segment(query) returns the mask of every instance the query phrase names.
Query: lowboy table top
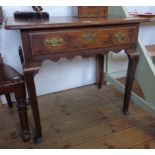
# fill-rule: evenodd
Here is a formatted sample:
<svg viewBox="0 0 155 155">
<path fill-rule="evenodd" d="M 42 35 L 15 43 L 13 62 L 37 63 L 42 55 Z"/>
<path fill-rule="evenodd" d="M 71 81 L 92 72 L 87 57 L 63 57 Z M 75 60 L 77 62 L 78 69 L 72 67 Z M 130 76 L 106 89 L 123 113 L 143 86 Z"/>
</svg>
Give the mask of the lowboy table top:
<svg viewBox="0 0 155 155">
<path fill-rule="evenodd" d="M 115 16 L 107 16 L 109 17 L 97 18 L 87 18 L 69 17 L 50 17 L 50 19 L 48 20 L 27 20 L 17 20 L 13 18 L 7 18 L 6 22 L 5 23 L 5 28 L 10 30 L 17 29 L 31 29 L 48 28 L 73 27 L 84 26 L 82 27 L 88 26 L 94 26 L 107 25 L 111 25 L 120 24 L 118 25 L 124 24 L 128 24 L 135 23 L 146 22 L 150 20 L 146 18 L 140 18 L 130 17 L 126 18 Z"/>
</svg>

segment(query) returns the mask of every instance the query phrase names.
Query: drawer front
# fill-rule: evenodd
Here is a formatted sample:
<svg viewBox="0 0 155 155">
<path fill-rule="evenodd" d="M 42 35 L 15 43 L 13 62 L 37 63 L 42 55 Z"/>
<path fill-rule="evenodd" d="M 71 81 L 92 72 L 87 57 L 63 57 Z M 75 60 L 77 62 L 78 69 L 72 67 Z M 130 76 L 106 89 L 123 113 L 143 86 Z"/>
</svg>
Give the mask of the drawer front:
<svg viewBox="0 0 155 155">
<path fill-rule="evenodd" d="M 32 51 L 32 55 L 38 55 L 54 53 L 61 52 L 72 52 L 82 50 L 86 50 L 93 49 L 110 47 L 117 46 L 121 46 L 132 45 L 136 44 L 137 41 L 138 29 L 135 25 L 131 27 L 127 27 L 101 28 L 96 28 L 82 29 L 62 31 L 37 32 L 33 32 L 29 33 L 30 37 L 31 47 Z"/>
</svg>

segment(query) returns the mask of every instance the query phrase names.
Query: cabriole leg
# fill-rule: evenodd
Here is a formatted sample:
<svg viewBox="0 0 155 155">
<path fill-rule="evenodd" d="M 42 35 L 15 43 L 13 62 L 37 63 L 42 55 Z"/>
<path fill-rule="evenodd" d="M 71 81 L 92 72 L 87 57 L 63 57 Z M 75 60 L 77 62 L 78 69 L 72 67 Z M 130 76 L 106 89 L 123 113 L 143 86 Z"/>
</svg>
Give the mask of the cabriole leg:
<svg viewBox="0 0 155 155">
<path fill-rule="evenodd" d="M 40 143 L 42 140 L 42 133 L 41 129 L 40 116 L 38 104 L 38 100 L 37 99 L 35 86 L 34 81 L 34 77 L 35 73 L 33 71 L 29 72 L 27 71 L 25 72 L 24 70 L 24 76 L 28 92 L 29 99 L 31 106 L 34 120 L 35 128 L 34 142 L 36 143 Z"/>
<path fill-rule="evenodd" d="M 124 98 L 123 109 L 123 113 L 126 114 L 128 113 L 129 105 L 130 98 L 131 94 L 131 91 L 132 89 L 135 76 L 136 68 L 138 62 L 139 56 L 138 52 L 136 52 L 126 51 L 126 53 L 128 57 L 129 60 L 128 65 L 127 75 L 126 80 L 125 89 Z"/>
<path fill-rule="evenodd" d="M 104 55 L 100 54 L 99 53 L 96 57 L 96 82 L 98 86 L 99 89 L 103 87 L 102 86 L 104 79 Z"/>
</svg>

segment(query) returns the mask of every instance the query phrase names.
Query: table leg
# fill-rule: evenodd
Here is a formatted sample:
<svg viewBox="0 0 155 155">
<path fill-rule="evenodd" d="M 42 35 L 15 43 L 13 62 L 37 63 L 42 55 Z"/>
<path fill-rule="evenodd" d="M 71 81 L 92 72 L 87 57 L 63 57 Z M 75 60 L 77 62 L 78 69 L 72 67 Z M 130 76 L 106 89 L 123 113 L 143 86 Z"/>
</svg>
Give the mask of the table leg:
<svg viewBox="0 0 155 155">
<path fill-rule="evenodd" d="M 96 82 L 98 86 L 99 89 L 103 87 L 102 86 L 104 79 L 104 55 L 100 54 L 96 55 Z"/>
<path fill-rule="evenodd" d="M 34 72 L 24 72 L 24 76 L 28 92 L 30 104 L 31 104 L 32 111 L 34 120 L 35 127 L 35 131 L 34 142 L 36 143 L 40 143 L 42 140 L 42 133 L 41 128 L 40 117 L 38 103 L 37 99 L 35 86 L 34 82 L 34 78 L 35 74 Z"/>
<path fill-rule="evenodd" d="M 9 108 L 13 108 L 13 105 L 10 94 L 8 93 L 9 94 L 5 94 L 5 95 Z"/>
<path fill-rule="evenodd" d="M 28 121 L 27 112 L 26 97 L 25 85 L 26 84 L 22 83 L 18 85 L 17 84 L 15 92 L 13 93 L 15 93 L 15 97 L 17 102 L 17 107 L 20 120 L 21 130 L 21 136 L 24 142 L 28 142 L 31 138 L 31 135 L 29 130 Z"/>
<path fill-rule="evenodd" d="M 131 91 L 132 89 L 135 76 L 136 68 L 138 62 L 139 56 L 138 52 L 136 52 L 126 51 L 126 53 L 128 57 L 129 60 L 127 74 L 125 88 L 124 100 L 123 107 L 123 113 L 126 114 L 128 113 L 129 104 L 131 93 Z"/>
</svg>

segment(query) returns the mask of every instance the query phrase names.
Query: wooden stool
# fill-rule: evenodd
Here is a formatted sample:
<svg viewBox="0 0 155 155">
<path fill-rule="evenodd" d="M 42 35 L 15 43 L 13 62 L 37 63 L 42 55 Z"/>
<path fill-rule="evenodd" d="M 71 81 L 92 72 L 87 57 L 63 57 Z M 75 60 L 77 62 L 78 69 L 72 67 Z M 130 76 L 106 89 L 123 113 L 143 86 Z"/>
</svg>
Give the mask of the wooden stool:
<svg viewBox="0 0 155 155">
<path fill-rule="evenodd" d="M 26 93 L 24 80 L 22 75 L 20 74 L 15 70 L 11 67 L 5 64 L 4 64 L 0 53 L 0 95 L 4 95 L 6 96 L 9 107 L 12 108 L 13 105 L 10 97 L 10 93 L 14 93 L 17 103 L 17 107 L 20 120 L 21 130 L 21 136 L 24 142 L 26 142 L 30 140 L 30 134 L 28 124 L 27 112 L 26 99 Z"/>
</svg>

